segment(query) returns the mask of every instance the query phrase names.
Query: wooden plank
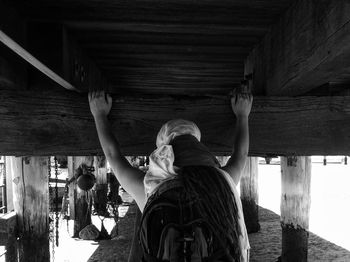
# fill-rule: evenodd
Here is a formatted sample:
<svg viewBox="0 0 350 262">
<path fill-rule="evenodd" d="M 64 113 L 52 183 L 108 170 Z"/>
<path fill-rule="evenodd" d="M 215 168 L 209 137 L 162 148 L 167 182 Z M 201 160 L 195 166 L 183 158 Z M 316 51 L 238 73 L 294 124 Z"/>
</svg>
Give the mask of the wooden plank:
<svg viewBox="0 0 350 262">
<path fill-rule="evenodd" d="M 350 2 L 345 0 L 334 1 L 328 0 L 319 1 L 297 0 L 271 29 L 261 42 L 249 55 L 246 62 L 246 70 L 254 74 L 255 94 L 280 95 L 300 95 L 305 93 L 309 90 L 333 81 L 339 81 L 344 75 L 349 77 L 350 61 Z"/>
<path fill-rule="evenodd" d="M 87 96 L 63 90 L 55 90 L 35 92 L 27 91 L 18 92 L 10 88 L 0 88 L 1 93 L 0 102 L 0 154 L 7 155 L 80 155 L 102 154 L 94 124 L 88 105 Z M 294 154 L 315 155 L 350 155 L 350 97 L 307 97 L 255 97 L 250 122 L 250 135 L 251 139 L 250 154 L 259 155 L 271 154 L 276 155 Z M 216 154 L 230 154 L 233 141 L 234 117 L 228 97 L 185 97 L 124 97 L 116 96 L 110 117 L 113 129 L 119 140 L 122 148 L 122 152 L 126 155 L 146 155 L 154 150 L 156 135 L 162 124 L 170 119 L 183 118 L 195 121 L 202 131 L 203 142 Z"/>
<path fill-rule="evenodd" d="M 37 0 L 30 3 L 17 0 L 19 7 L 25 15 L 31 19 L 51 21 L 56 20 L 64 21 L 64 20 L 87 21 L 143 21 L 148 23 L 157 21 L 159 23 L 174 22 L 188 24 L 214 24 L 269 25 L 276 17 L 281 12 L 292 2 L 291 0 L 275 1 L 262 1 L 258 0 L 252 1 L 215 1 L 211 0 L 207 1 L 167 1 L 166 3 L 158 0 L 130 2 L 108 1 L 86 1 L 78 0 L 66 2 L 64 1 L 57 2 Z"/>
<path fill-rule="evenodd" d="M 256 24 L 252 25 L 242 24 L 223 24 L 225 23 L 215 24 L 211 23 L 209 27 L 202 24 L 184 23 L 173 23 L 141 22 L 133 21 L 129 22 L 123 21 L 115 21 L 97 20 L 93 21 L 89 20 L 80 20 L 68 19 L 63 22 L 69 28 L 78 31 L 80 35 L 90 31 L 97 31 L 103 33 L 107 31 L 113 32 L 117 31 L 128 32 L 130 33 L 135 32 L 138 34 L 145 33 L 150 33 L 175 34 L 182 34 L 195 37 L 201 34 L 206 36 L 215 35 L 224 35 L 229 36 L 234 34 L 243 36 L 242 35 L 258 37 L 262 35 L 268 31 L 268 27 L 266 25 Z"/>
<path fill-rule="evenodd" d="M 295 157 L 281 157 L 281 171 L 282 175 L 281 180 L 281 215 L 282 237 L 282 261 L 307 261 L 308 245 L 309 216 L 311 201 L 310 187 L 311 179 L 311 157 L 299 156 Z"/>
<path fill-rule="evenodd" d="M 19 238 L 17 242 L 18 248 L 18 261 L 22 262 L 26 261 L 31 262 L 37 261 L 42 262 L 50 260 L 49 243 L 49 204 L 48 167 L 48 157 L 8 157 L 6 163 L 10 165 L 10 169 L 13 177 L 14 197 L 14 202 L 15 212 L 17 213 L 18 233 Z"/>
</svg>

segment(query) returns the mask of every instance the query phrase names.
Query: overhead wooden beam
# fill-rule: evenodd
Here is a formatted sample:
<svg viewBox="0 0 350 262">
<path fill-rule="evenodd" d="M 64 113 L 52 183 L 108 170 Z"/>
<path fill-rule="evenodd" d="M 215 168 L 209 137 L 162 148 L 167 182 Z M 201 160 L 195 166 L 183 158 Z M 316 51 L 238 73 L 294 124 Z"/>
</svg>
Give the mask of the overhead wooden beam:
<svg viewBox="0 0 350 262">
<path fill-rule="evenodd" d="M 89 108 L 86 94 L 80 94 L 58 89 L 38 92 L 24 91 L 19 92 L 10 88 L 0 88 L 0 153 L 6 155 L 81 155 L 100 154 L 101 150 L 94 124 Z M 278 155 L 290 154 L 295 155 L 350 155 L 350 97 L 334 97 L 255 97 L 250 120 L 250 135 L 251 139 L 250 154 L 257 155 L 273 154 Z M 228 97 L 137 97 L 114 97 L 114 103 L 110 117 L 113 129 L 122 147 L 122 152 L 127 155 L 148 155 L 155 147 L 155 141 L 157 133 L 163 123 L 174 118 L 183 118 L 195 121 L 202 131 L 203 142 L 216 154 L 227 154 L 231 152 L 235 119 L 231 109 Z"/>
<path fill-rule="evenodd" d="M 303 94 L 312 89 L 330 82 L 335 81 L 339 82 L 343 75 L 349 76 L 350 64 L 350 2 L 345 0 L 325 0 L 319 1 L 297 0 L 270 30 L 263 39 L 248 56 L 246 60 L 246 72 L 254 73 L 254 94 L 280 95 L 298 95 Z"/>
</svg>

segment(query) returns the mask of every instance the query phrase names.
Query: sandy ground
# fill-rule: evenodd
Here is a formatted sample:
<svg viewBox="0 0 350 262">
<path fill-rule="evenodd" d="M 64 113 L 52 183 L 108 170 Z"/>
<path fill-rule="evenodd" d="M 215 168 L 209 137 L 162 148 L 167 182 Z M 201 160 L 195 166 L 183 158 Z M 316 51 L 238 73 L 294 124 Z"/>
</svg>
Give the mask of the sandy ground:
<svg viewBox="0 0 350 262">
<path fill-rule="evenodd" d="M 55 261 L 60 262 L 127 262 L 127 260 L 131 244 L 133 231 L 133 224 L 135 216 L 136 206 L 132 204 L 125 215 L 120 222 L 120 235 L 118 239 L 110 240 L 105 240 L 98 242 L 90 241 L 70 240 L 71 242 L 63 247 L 59 247 L 61 251 L 57 253 Z M 271 211 L 260 207 L 259 213 L 261 228 L 260 232 L 249 235 L 251 247 L 251 262 L 276 262 L 281 253 L 281 229 L 278 215 Z M 310 232 L 309 240 L 308 261 L 313 262 L 327 262 L 331 261 L 344 262 L 350 261 L 350 251 L 336 245 Z"/>
<path fill-rule="evenodd" d="M 350 262 L 350 230 L 347 223 L 350 219 L 350 209 L 346 208 L 350 202 L 350 191 L 348 187 L 350 183 L 350 166 L 313 164 L 311 189 L 312 199 L 310 215 L 310 231 L 309 244 L 309 261 L 337 261 Z M 252 248 L 251 253 L 251 261 L 263 262 L 276 261 L 281 252 L 281 229 L 279 221 L 280 177 L 280 167 L 276 165 L 259 165 L 259 204 L 264 207 L 260 209 L 261 232 L 249 235 Z M 66 226 L 62 223 L 60 238 L 61 246 L 55 249 L 55 259 L 51 261 L 62 262 L 110 262 L 115 261 L 122 262 L 127 261 L 132 238 L 136 205 L 121 207 L 121 219 L 119 229 L 120 235 L 118 239 L 97 242 L 91 241 L 83 241 L 70 238 Z M 113 226 L 113 220 L 104 220 L 105 228 L 110 232 Z M 100 220 L 94 216 L 93 220 L 95 225 L 100 229 Z"/>
</svg>

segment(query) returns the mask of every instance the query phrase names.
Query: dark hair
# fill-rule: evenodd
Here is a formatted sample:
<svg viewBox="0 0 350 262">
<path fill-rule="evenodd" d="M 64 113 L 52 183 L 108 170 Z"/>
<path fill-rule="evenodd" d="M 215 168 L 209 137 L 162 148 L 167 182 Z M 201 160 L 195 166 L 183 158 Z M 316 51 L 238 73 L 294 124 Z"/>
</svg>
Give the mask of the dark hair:
<svg viewBox="0 0 350 262">
<path fill-rule="evenodd" d="M 228 256 L 234 259 L 234 261 L 241 261 L 241 248 L 239 238 L 242 233 L 238 222 L 239 216 L 237 205 L 233 192 L 228 182 L 221 172 L 214 167 L 208 166 L 185 166 L 180 169 L 179 176 L 183 183 L 184 191 L 188 198 L 194 198 L 197 204 L 198 212 L 209 224 L 217 235 L 217 238 L 224 250 L 226 250 Z"/>
</svg>

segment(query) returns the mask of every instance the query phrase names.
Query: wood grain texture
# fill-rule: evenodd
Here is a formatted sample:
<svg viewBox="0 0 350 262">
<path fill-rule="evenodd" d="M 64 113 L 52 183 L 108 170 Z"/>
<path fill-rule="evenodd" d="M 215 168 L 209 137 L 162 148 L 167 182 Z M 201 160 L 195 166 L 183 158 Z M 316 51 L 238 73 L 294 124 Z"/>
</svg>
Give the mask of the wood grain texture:
<svg viewBox="0 0 350 262">
<path fill-rule="evenodd" d="M 246 70 L 254 71 L 255 94 L 280 95 L 301 95 L 314 88 L 332 82 L 349 82 L 350 58 L 350 5 L 349 1 L 343 0 L 336 1 L 326 0 L 319 1 L 299 0 L 294 3 L 265 36 L 259 45 L 251 52 L 246 61 Z"/>
<path fill-rule="evenodd" d="M 220 95 L 227 94 L 233 87 L 238 86 L 243 77 L 243 61 L 249 52 L 259 41 L 268 30 L 269 26 L 275 22 L 280 15 L 294 0 L 274 1 L 261 0 L 247 1 L 215 1 L 211 0 L 201 1 L 161 1 L 157 0 L 132 2 L 83 0 L 67 1 L 47 1 L 37 0 L 29 2 L 16 0 L 17 6 L 29 21 L 61 23 L 66 26 L 71 34 L 77 39 L 78 43 L 92 58 L 110 81 L 112 85 L 110 91 L 114 93 L 124 95 L 145 94 L 204 95 L 213 94 Z"/>
<path fill-rule="evenodd" d="M 308 244 L 309 216 L 310 212 L 311 198 L 310 190 L 311 186 L 311 157 L 305 156 L 290 156 L 281 158 L 281 215 L 282 237 L 282 261 L 298 261 L 307 262 Z"/>
<path fill-rule="evenodd" d="M 49 202 L 48 167 L 48 157 L 7 157 L 6 162 L 10 167 L 9 169 L 12 175 L 13 186 L 14 190 L 14 208 L 17 215 L 18 226 L 17 226 L 19 238 L 17 242 L 18 254 L 18 261 L 23 262 L 33 262 L 35 261 L 42 262 L 50 260 L 49 244 Z"/>
<path fill-rule="evenodd" d="M 86 94 L 78 94 L 53 89 L 49 91 L 33 92 L 29 91 L 19 92 L 13 89 L 1 88 L 0 107 L 0 153 L 6 155 L 80 155 L 101 154 L 101 150 L 98 140 L 93 120 L 90 114 Z M 250 135 L 251 139 L 250 154 L 263 155 L 267 154 L 282 155 L 288 154 L 305 155 L 348 155 L 350 151 L 348 145 L 350 141 L 350 97 L 255 97 L 250 120 Z M 155 149 L 155 141 L 157 133 L 163 123 L 173 118 L 185 118 L 196 122 L 202 132 L 202 141 L 216 154 L 230 154 L 233 141 L 233 134 L 235 118 L 231 110 L 228 97 L 191 97 L 187 96 L 163 97 L 124 97 L 114 96 L 114 103 L 110 117 L 113 129 L 122 147 L 122 152 L 126 155 L 146 155 Z"/>
<path fill-rule="evenodd" d="M 249 157 L 246 162 L 246 164 L 241 176 L 240 183 L 240 195 L 244 216 L 245 223 L 248 233 L 258 232 L 260 229 L 258 207 L 259 202 L 258 187 L 258 157 Z"/>
</svg>

